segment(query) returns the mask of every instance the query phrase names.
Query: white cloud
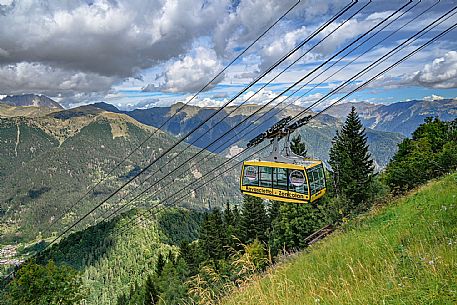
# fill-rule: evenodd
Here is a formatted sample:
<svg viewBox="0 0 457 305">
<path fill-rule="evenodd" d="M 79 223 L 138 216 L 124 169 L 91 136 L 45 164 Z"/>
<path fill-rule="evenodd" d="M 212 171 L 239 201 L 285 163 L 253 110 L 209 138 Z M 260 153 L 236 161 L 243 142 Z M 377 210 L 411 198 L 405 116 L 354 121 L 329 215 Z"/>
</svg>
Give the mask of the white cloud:
<svg viewBox="0 0 457 305">
<path fill-rule="evenodd" d="M 23 62 L 11 65 L 0 66 L 0 87 L 3 92 L 14 94 L 28 92 L 41 92 L 49 95 L 54 96 L 56 91 L 79 93 L 86 93 L 96 91 L 108 91 L 113 81 L 118 79 L 114 77 L 101 76 L 95 73 L 87 73 L 74 71 L 70 71 L 59 68 L 55 68 L 38 63 L 29 63 Z"/>
<path fill-rule="evenodd" d="M 446 53 L 443 57 L 436 58 L 431 64 L 426 64 L 423 69 L 415 73 L 412 80 L 422 86 L 427 87 L 444 89 L 453 88 L 457 88 L 457 51 L 451 51 Z"/>
<path fill-rule="evenodd" d="M 299 99 L 298 100 L 294 102 L 294 105 L 305 107 L 309 106 L 324 96 L 322 93 L 317 93 L 309 95 L 308 95 Z"/>
<path fill-rule="evenodd" d="M 297 0 L 197 0 L 193 1 L 181 0 L 172 1 L 160 0 L 94 0 L 90 1 L 30 0 L 0 0 L 0 24 L 8 26 L 0 26 L 0 94 L 12 94 L 30 92 L 46 94 L 60 99 L 64 104 L 70 105 L 91 99 L 121 100 L 125 105 L 142 101 L 146 96 L 115 95 L 118 90 L 128 87 L 146 88 L 150 91 L 162 91 L 174 93 L 197 91 L 240 51 L 250 43 L 292 5 Z M 304 0 L 282 21 L 277 25 L 226 73 L 226 83 L 243 85 L 301 41 L 321 23 L 349 2 L 342 0 L 323 1 L 319 0 Z M 399 4 L 394 2 L 372 3 L 364 12 L 352 20 L 304 59 L 308 64 L 313 63 L 367 29 L 391 12 Z M 434 88 L 452 88 L 456 86 L 455 54 L 449 53 L 442 58 L 443 50 L 454 50 L 453 45 L 441 48 L 438 43 L 431 48 L 440 49 L 432 56 L 438 60 L 415 74 L 414 80 L 407 78 L 408 82 Z M 291 82 L 303 75 L 303 66 L 286 73 L 277 82 Z M 265 91 L 251 99 L 251 103 L 263 103 L 276 95 L 271 91 Z M 175 101 L 180 95 L 170 94 L 168 98 L 160 97 L 160 101 L 145 101 L 146 105 L 155 105 Z M 203 104 L 219 105 L 225 96 L 213 94 L 213 98 L 197 100 Z M 344 79 L 363 63 L 345 68 L 338 77 Z M 406 75 L 418 70 L 417 64 L 421 59 L 400 72 Z M 222 89 L 232 95 L 235 86 Z M 354 6 L 345 16 L 362 5 Z M 158 80 L 154 80 L 154 75 L 162 75 Z M 371 60 L 365 56 L 364 61 Z"/>
<path fill-rule="evenodd" d="M 423 100 L 428 101 L 436 101 L 443 100 L 444 98 L 443 96 L 439 96 L 439 95 L 432 94 L 431 96 L 427 96 L 423 97 Z"/>
<path fill-rule="evenodd" d="M 145 91 L 156 91 L 158 90 L 168 92 L 192 92 L 197 91 L 202 88 L 223 68 L 221 63 L 218 59 L 214 50 L 201 47 L 198 47 L 193 50 L 193 54 L 187 55 L 182 58 L 167 65 L 163 74 L 164 82 L 158 86 L 148 85 L 145 89 Z M 207 89 L 212 88 L 219 80 L 215 80 Z M 222 74 L 219 78 L 223 78 Z"/>
<path fill-rule="evenodd" d="M 112 78 L 112 85 L 125 78 L 132 77 L 140 78 L 143 70 L 177 57 L 184 53 L 196 38 L 210 34 L 225 14 L 229 4 L 228 0 L 168 1 L 157 0 L 151 1 L 122 1 L 95 0 L 89 4 L 83 1 L 66 1 L 44 0 L 42 1 L 16 1 L 5 9 L 0 8 L 0 24 L 5 25 L 0 27 L 0 67 L 24 64 L 29 68 L 33 62 L 52 69 L 95 76 L 99 74 L 102 79 L 94 83 L 104 83 L 106 77 Z M 13 86 L 15 90 L 21 90 L 21 83 Z M 12 86 L 18 77 L 14 77 L 9 82 Z M 6 91 L 6 87 L 0 87 L 0 92 Z M 56 91 L 64 89 L 56 87 Z M 100 90 L 106 90 L 103 85 Z"/>
</svg>

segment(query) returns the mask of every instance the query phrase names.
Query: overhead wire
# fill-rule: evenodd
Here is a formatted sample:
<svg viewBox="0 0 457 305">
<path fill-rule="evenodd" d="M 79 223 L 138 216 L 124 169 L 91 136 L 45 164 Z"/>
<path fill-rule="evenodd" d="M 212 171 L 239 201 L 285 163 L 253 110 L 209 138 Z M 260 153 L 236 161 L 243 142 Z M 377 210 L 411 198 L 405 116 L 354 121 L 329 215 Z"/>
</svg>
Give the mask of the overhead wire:
<svg viewBox="0 0 457 305">
<path fill-rule="evenodd" d="M 177 167 L 144 190 L 137 195 L 130 202 L 135 200 L 138 198 L 150 189 L 158 184 L 158 182 L 169 176 L 172 172 L 177 170 L 193 159 L 201 153 L 206 152 L 206 149 L 228 134 L 256 114 L 296 85 L 296 83 L 285 90 L 278 96 L 251 114 L 224 133 L 208 144 L 191 157 L 184 161 Z M 368 6 L 370 2 L 369 2 L 354 13 L 343 22 L 340 24 L 323 38 L 281 71 L 281 72 L 265 84 L 251 96 L 240 104 L 233 110 L 225 115 L 218 123 L 222 122 L 222 120 L 232 114 L 262 89 L 264 88 L 283 73 L 300 60 L 313 49 L 334 33 L 346 23 Z M 104 218 L 106 219 L 112 216 L 127 205 L 129 202 L 121 206 Z M 159 169 L 152 174 L 135 188 L 134 191 L 150 178 L 154 176 L 163 169 Z M 176 155 L 163 166 L 165 166 L 175 159 L 188 148 L 191 146 L 189 145 L 182 151 Z M 127 194 L 116 203 L 118 203 L 129 195 Z M 308 74 L 314 73 L 318 68 L 317 68 L 312 71 Z M 218 124 L 211 126 L 213 128 Z M 194 142 L 190 143 L 191 144 L 196 143 Z"/>
<path fill-rule="evenodd" d="M 323 29 L 327 27 L 357 3 L 359 1 L 353 1 L 342 9 L 322 26 L 309 36 L 309 40 L 305 40 L 285 55 L 257 77 L 234 97 L 228 101 L 220 108 L 204 120 L 198 124 L 194 128 L 168 148 L 158 157 L 133 176 L 130 178 L 107 197 L 67 228 L 52 240 L 43 250 L 47 248 L 85 219 L 103 204 L 113 197 L 131 183 L 132 181 L 145 172 L 160 159 L 171 151 L 202 126 L 219 113 L 235 99 L 239 97 L 266 75 L 295 53 L 304 45 L 318 34 Z"/>
<path fill-rule="evenodd" d="M 440 33 L 419 47 L 374 76 L 345 95 L 332 103 L 312 117 L 313 119 L 327 110 L 336 104 L 342 101 L 354 93 L 365 87 L 374 80 L 404 61 L 435 41 L 448 33 L 455 28 L 457 25 L 456 23 Z M 384 61 L 388 55 L 393 55 L 403 48 L 424 35 L 436 26 L 447 20 L 456 14 L 455 12 L 440 22 L 436 25 L 433 25 L 443 18 L 448 15 L 453 11 L 457 9 L 457 5 L 445 14 L 411 37 L 389 52 L 360 72 L 364 74 L 369 70 L 366 69 L 371 69 Z M 184 190 L 189 189 L 189 185 L 187 185 L 163 201 L 165 201 L 169 198 L 171 198 L 177 194 Z M 351 83 L 354 79 L 360 77 L 357 75 L 344 83 L 344 88 Z M 153 206 L 145 211 L 151 213 Z M 144 212 L 135 217 L 135 218 L 142 217 Z M 132 220 L 122 227 L 124 227 L 134 221 Z M 205 184 L 210 182 L 214 180 L 209 180 Z M 295 118 L 296 118 L 301 114 L 299 113 Z M 171 204 L 173 205 L 177 200 Z M 169 206 L 170 204 L 165 204 Z M 197 180 L 200 180 L 202 177 Z"/>
<path fill-rule="evenodd" d="M 337 103 L 342 101 L 349 96 L 367 85 L 378 77 L 402 62 L 416 53 L 428 45 L 432 42 L 446 34 L 450 31 L 457 27 L 457 24 L 455 24 L 449 28 L 445 31 L 436 36 L 431 40 L 430 40 L 424 45 L 404 57 L 399 61 L 392 65 L 387 68 L 380 73 L 373 77 L 362 85 L 353 90 L 342 98 L 339 99 L 317 113 L 313 118 L 323 113 L 333 106 Z M 151 209 L 146 210 L 146 212 L 150 213 L 149 217 L 152 217 L 156 215 L 166 207 L 169 206 L 175 205 L 175 203 L 189 195 L 190 194 L 185 194 L 170 204 L 162 204 L 162 207 L 154 211 Z M 194 191 L 215 180 L 208 180 L 192 191 Z M 228 169 L 229 170 L 241 164 L 245 160 L 241 160 L 235 164 L 235 165 Z M 117 234 L 124 234 L 125 230 L 123 231 L 118 231 Z M 130 224 L 138 218 L 137 217 L 126 224 Z M 127 227 L 125 225 L 119 228 Z M 264 148 L 272 145 L 270 144 Z M 217 177 L 214 178 L 217 179 Z"/>
<path fill-rule="evenodd" d="M 298 0 L 272 24 L 267 27 L 264 31 L 241 52 L 234 58 L 221 70 L 195 94 L 180 107 L 158 127 L 153 131 L 138 145 L 132 150 L 119 162 L 112 168 L 96 183 L 68 208 L 59 216 L 53 220 L 45 232 L 49 232 L 50 229 L 88 195 L 112 174 L 137 151 L 150 140 L 151 140 L 153 136 L 167 124 L 201 93 L 205 90 L 232 65 L 245 54 L 248 50 L 271 30 L 277 24 L 288 15 L 291 11 L 297 7 L 301 0 Z"/>
<path fill-rule="evenodd" d="M 358 45 L 349 52 L 340 58 L 327 68 L 312 79 L 307 82 L 301 86 L 290 95 L 289 95 L 279 103 L 275 105 L 270 109 L 266 112 L 265 112 L 253 122 L 250 124 L 254 124 L 269 113 L 272 112 L 272 116 L 270 116 L 267 120 L 276 115 L 273 110 L 280 105 L 304 87 L 321 75 L 327 71 L 337 63 L 357 49 L 366 42 L 372 38 L 383 30 L 392 23 L 400 18 L 420 3 L 418 1 L 416 4 L 404 11 L 398 16 L 373 34 Z M 369 49 L 370 50 L 403 28 L 415 19 L 419 17 L 424 13 L 432 8 L 437 2 L 419 15 L 414 18 L 393 32 L 387 37 L 380 41 L 379 41 Z M 218 151 L 222 146 L 229 146 L 235 144 L 237 141 L 233 143 L 230 142 L 232 139 L 239 136 L 239 132 L 243 132 L 250 126 L 246 126 L 243 130 L 233 134 L 225 143 L 221 143 L 214 151 Z M 116 214 L 120 210 L 126 206 L 132 204 L 135 198 L 120 207 L 115 211 L 108 216 L 103 218 L 107 219 Z M 211 156 L 214 158 L 216 155 L 206 151 L 207 152 L 206 156 L 202 156 L 199 160 L 196 160 L 194 166 L 198 164 L 203 161 L 206 157 Z M 146 198 L 145 201 L 150 199 L 160 190 L 157 190 Z M 287 105 L 277 112 L 278 113 L 285 109 Z M 253 126 L 253 127 L 247 134 L 252 131 L 257 127 Z M 300 97 L 291 102 L 296 101 L 305 95 L 306 93 Z M 263 106 L 259 111 L 255 112 L 252 116 L 264 108 Z M 219 139 L 226 135 L 224 133 Z M 309 106 L 305 111 L 309 110 Z M 368 50 L 363 53 L 368 53 Z M 335 75 L 336 73 L 332 74 Z M 319 84 L 315 85 L 318 86 Z"/>
</svg>

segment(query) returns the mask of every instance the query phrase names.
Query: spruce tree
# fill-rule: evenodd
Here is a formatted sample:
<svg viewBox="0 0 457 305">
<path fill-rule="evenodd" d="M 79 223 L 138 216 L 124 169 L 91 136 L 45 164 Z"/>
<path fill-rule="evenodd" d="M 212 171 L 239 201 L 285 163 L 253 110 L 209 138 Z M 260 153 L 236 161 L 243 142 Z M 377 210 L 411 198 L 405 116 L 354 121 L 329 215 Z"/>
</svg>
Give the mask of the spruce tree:
<svg viewBox="0 0 457 305">
<path fill-rule="evenodd" d="M 151 275 L 149 275 L 145 283 L 145 296 L 144 300 L 146 305 L 151 305 L 158 304 L 160 292 L 158 290 L 155 284 Z"/>
<path fill-rule="evenodd" d="M 156 265 L 156 270 L 155 270 L 157 275 L 160 276 L 166 263 L 164 258 L 162 254 L 163 253 L 159 253 Z"/>
<path fill-rule="evenodd" d="M 341 130 L 337 132 L 332 142 L 332 146 L 329 154 L 330 158 L 329 162 L 333 169 L 334 175 L 334 182 L 337 194 L 342 195 L 349 200 L 350 205 L 344 213 L 350 213 L 362 210 L 370 196 L 369 190 L 374 168 L 370 153 L 364 128 L 354 106 L 351 110 Z"/>
<path fill-rule="evenodd" d="M 234 224 L 233 214 L 231 209 L 230 206 L 229 202 L 227 200 L 224 212 L 224 222 L 226 226 L 226 227 L 233 226 Z"/>
<path fill-rule="evenodd" d="M 241 223 L 242 241 L 247 244 L 252 242 L 256 239 L 263 242 L 267 242 L 267 231 L 269 227 L 269 221 L 264 204 L 262 199 L 253 196 L 245 195 L 244 197 L 242 210 Z"/>
<path fill-rule="evenodd" d="M 206 259 L 212 259 L 216 260 L 221 259 L 225 257 L 225 251 L 224 247 L 226 243 L 226 232 L 224 229 L 224 225 L 221 213 L 218 209 L 213 209 L 210 213 L 206 214 L 201 228 L 199 241 L 202 252 Z"/>
<path fill-rule="evenodd" d="M 272 224 L 279 215 L 281 204 L 282 206 L 282 202 L 278 201 L 272 201 L 269 207 L 268 214 L 270 222 L 270 227 Z"/>
<path fill-rule="evenodd" d="M 301 141 L 301 136 L 299 133 L 299 135 L 292 138 L 290 145 L 290 147 L 293 153 L 297 155 L 305 157 L 307 154 L 307 150 L 304 142 Z"/>
</svg>

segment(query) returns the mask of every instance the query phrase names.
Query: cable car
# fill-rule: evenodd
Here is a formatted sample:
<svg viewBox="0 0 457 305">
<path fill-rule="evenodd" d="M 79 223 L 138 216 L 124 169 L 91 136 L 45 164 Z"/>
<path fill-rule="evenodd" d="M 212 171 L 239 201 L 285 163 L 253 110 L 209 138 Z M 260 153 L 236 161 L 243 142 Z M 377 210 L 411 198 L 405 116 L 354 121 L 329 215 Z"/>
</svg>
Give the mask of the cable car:
<svg viewBox="0 0 457 305">
<path fill-rule="evenodd" d="M 243 162 L 240 179 L 240 189 L 243 194 L 259 197 L 265 199 L 294 203 L 306 203 L 313 202 L 325 195 L 326 191 L 326 187 L 324 169 L 322 161 L 299 156 L 291 152 L 289 142 L 290 129 L 285 129 L 278 123 L 267 132 L 258 136 L 249 142 L 248 147 L 259 144 L 264 138 L 272 138 L 273 149 L 270 155 L 266 158 L 262 160 L 251 160 Z M 279 140 L 283 135 L 287 135 L 282 152 L 279 151 Z"/>
</svg>

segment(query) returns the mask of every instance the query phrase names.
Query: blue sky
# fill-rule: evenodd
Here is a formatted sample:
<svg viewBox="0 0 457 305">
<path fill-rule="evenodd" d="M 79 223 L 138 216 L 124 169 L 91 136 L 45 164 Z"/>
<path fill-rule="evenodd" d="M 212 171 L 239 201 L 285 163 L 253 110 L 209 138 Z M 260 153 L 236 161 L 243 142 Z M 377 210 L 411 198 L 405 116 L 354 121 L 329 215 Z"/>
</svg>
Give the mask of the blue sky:
<svg viewBox="0 0 457 305">
<path fill-rule="evenodd" d="M 101 101 L 110 103 L 122 109 L 145 108 L 187 101 L 263 31 L 293 5 L 296 1 L 265 0 L 165 1 L 161 0 L 147 1 L 63 1 L 0 0 L 0 22 L 9 26 L 0 28 L 0 95 L 28 93 L 46 94 L 68 107 Z M 314 102 L 453 8 L 453 1 L 414 1 L 397 12 L 407 1 L 375 1 L 360 1 L 297 52 L 292 58 L 267 75 L 255 86 L 231 103 L 238 104 L 246 102 L 264 104 L 269 102 L 293 83 L 368 31 L 373 31 L 362 40 L 334 59 L 335 65 L 327 69 L 332 62 L 324 66 L 304 80 L 308 84 L 293 97 L 288 98 L 288 102 L 304 106 Z M 220 106 L 228 102 L 253 79 L 300 42 L 349 2 L 340 0 L 326 1 L 309 0 L 300 2 L 283 20 L 274 27 L 205 91 L 191 102 L 197 106 Z M 457 98 L 457 33 L 452 31 L 365 88 L 349 97 L 345 101 L 366 101 L 374 103 L 388 103 L 417 99 Z M 368 73 L 350 83 L 352 87 L 363 82 L 434 36 L 457 22 L 457 14 L 450 17 Z M 267 83 L 298 56 L 304 57 L 258 93 L 253 95 L 263 84 Z M 321 103 L 321 107 L 342 96 L 341 91 Z M 276 101 L 281 101 L 291 93 L 287 93 Z M 360 10 L 352 19 L 348 18 Z"/>
</svg>

